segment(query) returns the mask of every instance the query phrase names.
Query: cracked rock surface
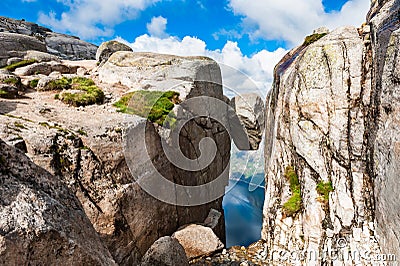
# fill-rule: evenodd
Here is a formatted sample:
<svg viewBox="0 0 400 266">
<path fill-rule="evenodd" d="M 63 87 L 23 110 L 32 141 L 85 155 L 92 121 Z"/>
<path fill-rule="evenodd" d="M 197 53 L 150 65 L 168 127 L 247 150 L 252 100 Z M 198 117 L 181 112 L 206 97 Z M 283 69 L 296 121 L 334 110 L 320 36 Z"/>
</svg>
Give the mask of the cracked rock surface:
<svg viewBox="0 0 400 266">
<path fill-rule="evenodd" d="M 23 152 L 8 145 L 0 139 L 0 214 L 1 218 L 0 227 L 0 264 L 5 265 L 42 265 L 45 259 L 45 264 L 54 265 L 58 264 L 65 265 L 115 265 L 114 261 L 90 222 L 77 198 L 59 178 L 51 174 L 42 168 L 34 164 Z"/>
<path fill-rule="evenodd" d="M 338 29 L 306 47 L 300 46 L 289 52 L 276 67 L 274 85 L 267 98 L 265 163 L 266 167 L 266 196 L 264 208 L 264 221 L 262 235 L 268 246 L 268 261 L 274 265 L 285 265 L 279 254 L 292 251 L 318 254 L 316 260 L 294 260 L 297 265 L 317 265 L 333 263 L 337 265 L 381 265 L 386 263 L 381 260 L 371 261 L 359 254 L 367 252 L 373 257 L 380 254 L 399 255 L 399 227 L 398 174 L 400 170 L 399 129 L 399 81 L 398 77 L 399 23 L 400 1 L 372 1 L 367 24 L 359 29 L 348 27 Z M 328 250 L 339 253 L 352 252 L 350 257 L 338 260 L 326 255 Z M 300 187 L 293 186 L 288 169 L 294 169 Z M 293 198 L 293 189 L 298 189 L 300 197 Z"/>
</svg>

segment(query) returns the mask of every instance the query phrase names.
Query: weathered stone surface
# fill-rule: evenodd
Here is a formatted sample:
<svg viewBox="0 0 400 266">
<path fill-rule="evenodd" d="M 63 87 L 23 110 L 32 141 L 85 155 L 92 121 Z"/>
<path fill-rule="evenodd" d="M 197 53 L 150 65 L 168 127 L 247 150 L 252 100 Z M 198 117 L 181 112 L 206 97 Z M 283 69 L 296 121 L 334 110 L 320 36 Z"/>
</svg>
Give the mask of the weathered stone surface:
<svg viewBox="0 0 400 266">
<path fill-rule="evenodd" d="M 398 261 L 400 257 L 400 219 L 399 215 L 400 205 L 399 197 L 400 185 L 399 179 L 400 167 L 400 60 L 399 56 L 400 46 L 400 34 L 399 23 L 400 1 L 388 0 L 390 1 L 373 1 L 371 10 L 368 17 L 372 33 L 373 75 L 372 107 L 369 113 L 370 119 L 368 139 L 368 149 L 369 171 L 374 178 L 375 211 L 378 240 L 383 252 L 387 254 L 395 254 Z"/>
<path fill-rule="evenodd" d="M 0 32 L 0 67 L 5 66 L 9 58 L 16 57 L 24 57 L 26 50 L 35 50 L 43 52 L 47 52 L 46 45 L 42 42 L 33 37 L 19 34 L 11 33 Z"/>
<path fill-rule="evenodd" d="M 18 87 L 12 84 L 0 84 L 0 98 L 12 99 L 17 98 L 19 89 L 18 91 Z"/>
<path fill-rule="evenodd" d="M 101 63 L 107 61 L 112 54 L 118 51 L 124 51 L 133 52 L 132 48 L 124 44 L 117 41 L 109 41 L 102 43 L 97 50 L 96 55 L 96 60 Z"/>
<path fill-rule="evenodd" d="M 30 50 L 28 50 L 24 56 L 24 60 L 31 60 L 33 59 L 37 61 L 38 62 L 48 62 L 52 61 L 54 62 L 58 62 L 60 61 L 59 57 L 56 56 L 51 54 L 38 51 Z"/>
<path fill-rule="evenodd" d="M 64 183 L 43 169 L 35 165 L 21 152 L 10 147 L 0 140 L 0 212 L 1 216 L 0 229 L 0 265 L 36 265 L 43 264 L 54 265 L 58 264 L 63 265 L 115 265 L 109 251 L 104 247 L 77 199 Z"/>
<path fill-rule="evenodd" d="M 52 73 L 53 72 L 59 72 L 63 74 L 72 74 L 76 73 L 77 69 L 77 67 L 75 67 L 71 68 L 61 63 L 51 61 L 53 62 L 46 62 L 36 63 L 23 67 L 18 68 L 15 70 L 15 74 L 22 76 L 36 75 L 39 74 L 48 75 Z"/>
<path fill-rule="evenodd" d="M 185 252 L 183 248 L 176 239 L 167 236 L 159 239 L 152 245 L 143 257 L 142 261 L 140 265 L 143 266 L 155 266 L 153 265 L 162 266 L 184 266 L 189 265 Z"/>
<path fill-rule="evenodd" d="M 20 77 L 17 76 L 8 72 L 3 72 L 5 73 L 0 73 L 0 98 L 6 98 L 11 99 L 16 98 L 19 94 L 19 93 L 24 91 L 24 87 L 21 81 Z"/>
<path fill-rule="evenodd" d="M 264 114 L 265 110 L 263 100 L 260 96 L 254 93 L 248 94 L 242 94 L 233 98 L 230 103 L 244 128 L 247 134 L 249 145 L 250 150 L 257 150 L 262 139 L 263 134 L 264 130 Z M 240 149 L 242 147 L 237 147 Z"/>
<path fill-rule="evenodd" d="M 50 53 L 61 57 L 64 59 L 78 60 L 91 59 L 95 59 L 97 48 L 97 46 L 83 41 L 76 37 L 52 32 L 50 29 L 38 25 L 34 23 L 4 17 L 0 17 L 0 34 L 14 33 L 13 41 L 16 37 L 31 41 L 28 47 L 27 45 L 21 49 L 13 49 L 18 51 L 35 50 Z M 2 56 L 0 53 L 0 63 Z M 3 41 L 0 36 L 1 44 Z"/>
<path fill-rule="evenodd" d="M 56 55 L 61 57 L 64 59 L 72 60 L 95 59 L 96 52 L 97 50 L 97 46 L 81 40 L 79 38 L 67 35 L 55 33 L 48 33 L 45 40 L 49 52 Z"/>
<path fill-rule="evenodd" d="M 184 249 L 187 257 L 189 260 L 198 257 L 208 255 L 223 248 L 224 246 L 223 244 L 214 233 L 211 228 L 198 225 L 193 224 L 186 226 L 174 233 L 172 237 L 177 239 Z"/>
<path fill-rule="evenodd" d="M 265 163 L 266 171 L 266 195 L 264 209 L 264 220 L 262 236 L 268 243 L 271 264 L 280 265 L 278 253 L 271 252 L 277 250 L 322 253 L 327 250 L 336 249 L 341 245 L 355 253 L 369 251 L 373 254 L 380 253 L 379 246 L 373 241 L 375 236 L 374 226 L 372 178 L 367 171 L 366 138 L 368 127 L 367 107 L 370 103 L 371 83 L 371 61 L 368 44 L 364 42 L 356 28 L 347 27 L 338 29 L 307 47 L 302 46 L 290 52 L 276 67 L 274 86 L 267 99 Z M 287 166 L 293 167 L 300 181 L 301 193 L 301 209 L 292 216 L 284 214 L 283 206 L 291 196 L 289 180 L 285 176 Z M 317 184 L 332 183 L 333 191 L 329 193 L 329 200 L 325 200 L 317 189 Z M 320 255 L 317 260 L 306 261 L 304 265 L 319 265 L 327 262 L 331 259 Z M 362 265 L 368 265 L 368 261 L 353 253 L 352 258 Z M 335 261 L 336 265 L 348 264 Z"/>
</svg>

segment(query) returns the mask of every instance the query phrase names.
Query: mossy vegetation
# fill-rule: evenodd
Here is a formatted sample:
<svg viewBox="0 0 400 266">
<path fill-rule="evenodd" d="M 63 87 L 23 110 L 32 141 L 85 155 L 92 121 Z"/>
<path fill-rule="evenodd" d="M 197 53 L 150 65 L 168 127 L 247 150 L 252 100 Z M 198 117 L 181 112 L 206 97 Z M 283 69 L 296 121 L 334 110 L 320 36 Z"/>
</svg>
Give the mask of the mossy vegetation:
<svg viewBox="0 0 400 266">
<path fill-rule="evenodd" d="M 301 192 L 301 188 L 298 177 L 293 167 L 292 166 L 288 166 L 285 170 L 285 177 L 289 182 L 292 195 L 287 202 L 283 204 L 283 211 L 286 216 L 293 216 L 301 210 L 302 204 Z"/>
<path fill-rule="evenodd" d="M 18 78 L 14 77 L 9 77 L 11 78 L 4 79 L 2 82 L 2 83 L 7 84 L 13 85 L 17 85 L 21 82 L 20 81 Z"/>
<path fill-rule="evenodd" d="M 326 35 L 328 34 L 326 33 L 322 33 L 318 34 L 313 34 L 306 37 L 304 41 L 303 46 L 307 46 L 317 41 Z"/>
<path fill-rule="evenodd" d="M 82 93 L 73 93 L 65 92 L 59 95 L 59 100 L 67 104 L 72 105 L 77 107 L 81 106 L 85 106 L 95 104 L 102 104 L 104 101 L 104 94 L 102 90 L 95 86 L 82 86 L 78 89 L 84 92 Z"/>
<path fill-rule="evenodd" d="M 86 134 L 88 133 L 83 130 L 83 129 L 79 129 L 77 132 L 78 134 L 84 136 L 89 136 Z"/>
<path fill-rule="evenodd" d="M 175 104 L 179 103 L 179 93 L 174 91 L 169 91 L 165 92 L 159 91 L 146 91 L 142 90 L 129 93 L 121 97 L 122 98 L 113 105 L 118 108 L 118 112 L 137 115 L 143 117 L 145 117 L 152 122 L 161 125 L 166 121 L 166 126 L 171 127 L 175 123 L 175 119 L 168 115 L 173 108 Z"/>
<path fill-rule="evenodd" d="M 14 122 L 14 126 L 21 129 L 26 129 L 26 128 L 23 124 L 18 122 Z"/>
<path fill-rule="evenodd" d="M 46 86 L 45 90 L 66 90 L 71 88 L 72 84 L 72 79 L 64 77 L 63 78 L 55 80 L 50 81 Z"/>
<path fill-rule="evenodd" d="M 60 94 L 56 94 L 55 98 L 67 104 L 75 106 L 84 106 L 94 104 L 100 104 L 104 102 L 105 95 L 101 89 L 96 86 L 93 80 L 87 78 L 81 77 L 69 78 L 63 77 L 63 78 L 51 81 L 46 87 L 46 90 L 67 90 L 72 89 L 82 91 L 81 93 L 77 92 L 71 93 L 66 91 Z"/>
<path fill-rule="evenodd" d="M 329 193 L 333 191 L 334 191 L 331 181 L 325 182 L 321 181 L 317 184 L 316 189 L 319 195 L 321 195 L 321 200 L 322 198 L 323 202 L 327 204 L 329 201 Z"/>
<path fill-rule="evenodd" d="M 33 59 L 29 59 L 31 60 L 23 60 L 7 66 L 6 66 L 2 68 L 10 71 L 16 71 L 14 70 L 20 67 L 23 67 L 37 62 L 37 60 Z"/>
<path fill-rule="evenodd" d="M 34 79 L 30 81 L 29 82 L 29 87 L 33 89 L 35 89 L 37 87 L 39 80 L 40 79 Z"/>
<path fill-rule="evenodd" d="M 8 95 L 8 92 L 4 91 L 5 90 L 0 89 L 0 97 L 3 96 Z"/>
</svg>

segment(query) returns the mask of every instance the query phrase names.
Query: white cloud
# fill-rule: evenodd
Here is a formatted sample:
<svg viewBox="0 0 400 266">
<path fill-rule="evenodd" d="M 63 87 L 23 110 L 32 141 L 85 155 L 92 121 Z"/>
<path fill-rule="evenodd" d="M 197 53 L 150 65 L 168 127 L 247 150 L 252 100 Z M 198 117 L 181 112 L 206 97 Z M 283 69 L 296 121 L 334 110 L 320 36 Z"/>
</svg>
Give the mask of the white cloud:
<svg viewBox="0 0 400 266">
<path fill-rule="evenodd" d="M 325 12 L 322 0 L 278 0 L 251 1 L 243 0 L 229 0 L 229 5 L 235 15 L 239 15 L 244 16 L 243 21 L 243 27 L 248 31 L 251 38 L 263 38 L 271 40 L 282 40 L 289 41 L 293 46 L 301 43 L 305 36 L 311 34 L 312 30 L 322 26 L 326 26 L 332 29 L 336 28 L 340 26 L 349 25 L 359 26 L 365 21 L 365 17 L 370 5 L 370 1 L 364 0 L 350 0 L 343 6 L 339 12 Z"/>
<path fill-rule="evenodd" d="M 166 34 L 166 31 L 167 19 L 161 16 L 157 16 L 159 17 L 154 17 L 150 20 L 152 21 L 146 25 L 147 27 L 147 29 L 150 35 L 155 37 L 164 38 L 168 36 L 168 34 Z"/>
<path fill-rule="evenodd" d="M 68 11 L 64 12 L 58 17 L 54 11 L 47 14 L 43 13 L 39 14 L 38 22 L 51 27 L 57 31 L 68 32 L 79 36 L 86 39 L 92 39 L 104 36 L 108 37 L 113 35 L 114 33 L 113 27 L 118 24 L 126 20 L 132 19 L 138 16 L 138 14 L 149 6 L 162 0 L 78 0 L 56 0 L 68 7 Z"/>
<path fill-rule="evenodd" d="M 225 86 L 235 90 L 239 93 L 254 92 L 259 92 L 264 98 L 272 83 L 273 77 L 273 70 L 276 64 L 284 55 L 287 51 L 281 48 L 271 52 L 266 50 L 263 50 L 249 57 L 242 54 L 242 53 L 236 42 L 228 41 L 225 45 L 222 50 L 208 50 L 204 41 L 194 37 L 187 36 L 180 40 L 179 38 L 171 36 L 167 38 L 162 38 L 151 36 L 146 34 L 136 38 L 134 42 L 130 43 L 121 38 L 117 38 L 118 41 L 123 42 L 131 46 L 135 52 L 144 52 L 144 51 L 178 55 L 185 56 L 190 56 L 201 55 L 210 57 L 217 61 L 221 66 Z M 226 91 L 229 97 L 234 95 L 230 92 Z M 242 72 L 245 75 L 238 75 L 238 71 Z"/>
</svg>

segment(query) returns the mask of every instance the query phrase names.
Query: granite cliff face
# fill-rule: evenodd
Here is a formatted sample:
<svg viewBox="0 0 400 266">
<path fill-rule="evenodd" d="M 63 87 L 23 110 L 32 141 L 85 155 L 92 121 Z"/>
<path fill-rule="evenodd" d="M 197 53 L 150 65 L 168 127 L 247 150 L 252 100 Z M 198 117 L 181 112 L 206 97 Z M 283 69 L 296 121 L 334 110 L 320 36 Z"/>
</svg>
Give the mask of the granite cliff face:
<svg viewBox="0 0 400 266">
<path fill-rule="evenodd" d="M 398 222 L 399 204 L 397 200 L 399 161 L 398 138 L 399 134 L 398 107 L 397 53 L 399 48 L 398 37 L 400 3 L 396 1 L 374 1 L 366 24 L 359 29 L 348 27 L 338 29 L 324 36 L 311 36 L 321 38 L 311 44 L 307 42 L 288 53 L 275 68 L 275 80 L 273 88 L 267 98 L 265 163 L 266 167 L 266 195 L 264 209 L 263 239 L 267 241 L 269 261 L 275 265 L 290 264 L 283 258 L 290 253 L 312 255 L 314 259 L 301 260 L 291 257 L 297 264 L 318 265 L 331 262 L 337 265 L 369 265 L 369 259 L 380 253 L 399 255 Z M 326 255 L 332 251 L 342 254 L 342 259 Z"/>
</svg>

